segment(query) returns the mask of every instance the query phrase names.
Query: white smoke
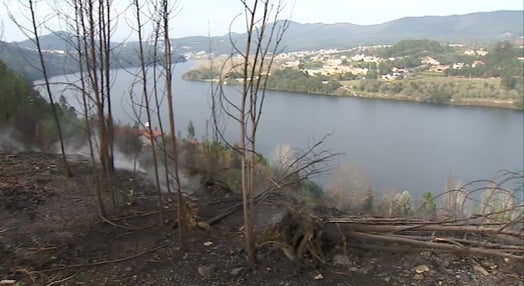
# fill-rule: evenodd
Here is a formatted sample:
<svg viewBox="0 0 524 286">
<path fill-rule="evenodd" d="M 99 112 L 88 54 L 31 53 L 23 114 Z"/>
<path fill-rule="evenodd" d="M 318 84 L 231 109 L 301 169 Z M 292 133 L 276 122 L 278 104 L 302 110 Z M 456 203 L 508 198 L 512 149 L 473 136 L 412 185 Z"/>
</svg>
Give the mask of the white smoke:
<svg viewBox="0 0 524 286">
<path fill-rule="evenodd" d="M 15 138 L 20 135 L 18 131 L 11 127 L 2 127 L 4 128 L 0 128 L 0 150 L 21 152 L 20 151 L 25 151 L 24 145 Z"/>
<path fill-rule="evenodd" d="M 137 157 L 130 156 L 121 151 L 115 146 L 114 149 L 114 162 L 115 168 L 135 172 L 146 172 L 146 170 L 141 166 L 137 154 Z M 88 142 L 83 142 L 82 141 L 80 145 L 78 138 L 69 138 L 64 141 L 65 152 L 67 156 L 78 156 L 84 159 L 90 159 L 90 150 Z M 97 164 L 99 161 L 99 143 L 98 137 L 94 136 L 91 138 L 95 154 L 94 155 Z M 52 149 L 55 154 L 60 153 L 60 143 L 56 142 Z"/>
</svg>

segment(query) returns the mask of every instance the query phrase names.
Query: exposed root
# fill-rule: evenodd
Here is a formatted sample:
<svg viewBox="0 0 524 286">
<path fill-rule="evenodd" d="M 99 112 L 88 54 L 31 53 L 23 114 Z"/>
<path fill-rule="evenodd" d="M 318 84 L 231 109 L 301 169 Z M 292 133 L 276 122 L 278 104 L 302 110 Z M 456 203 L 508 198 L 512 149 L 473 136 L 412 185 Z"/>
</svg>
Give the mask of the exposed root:
<svg viewBox="0 0 524 286">
<path fill-rule="evenodd" d="M 336 247 L 343 250 L 347 257 L 347 247 L 369 249 L 380 251 L 407 252 L 430 250 L 434 252 L 448 253 L 452 252 L 505 258 L 510 263 L 524 263 L 524 247 L 522 243 L 523 233 L 518 231 L 501 231 L 494 228 L 436 224 L 432 222 L 410 221 L 398 219 L 394 225 L 382 221 L 378 222 L 373 218 L 364 219 L 358 218 L 356 223 L 350 218 L 331 218 L 322 220 L 301 211 L 288 211 L 280 223 L 272 227 L 271 233 L 275 235 L 274 240 L 281 242 L 283 251 L 288 251 L 291 255 L 287 256 L 300 263 L 325 263 L 330 260 L 327 254 Z"/>
</svg>

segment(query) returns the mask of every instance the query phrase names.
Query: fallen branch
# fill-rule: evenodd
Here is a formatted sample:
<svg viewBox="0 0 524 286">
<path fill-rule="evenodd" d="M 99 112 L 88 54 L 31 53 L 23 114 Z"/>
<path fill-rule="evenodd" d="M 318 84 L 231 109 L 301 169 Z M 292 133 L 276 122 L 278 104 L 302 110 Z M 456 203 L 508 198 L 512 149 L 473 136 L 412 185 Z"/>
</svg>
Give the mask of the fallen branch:
<svg viewBox="0 0 524 286">
<path fill-rule="evenodd" d="M 139 227 L 133 226 L 129 226 L 121 225 L 111 221 L 101 214 L 99 212 L 99 217 L 105 222 L 115 227 L 130 230 L 137 230 L 149 228 L 155 225 L 157 223 L 153 223 L 143 226 Z"/>
<path fill-rule="evenodd" d="M 98 266 L 107 264 L 118 263 L 130 260 L 135 259 L 144 255 L 154 252 L 168 246 L 165 242 L 164 244 L 139 253 L 134 255 L 122 258 L 111 260 L 102 261 L 93 263 L 83 264 L 71 265 L 52 269 L 48 269 L 39 271 L 40 272 L 51 272 L 67 270 L 80 268 Z"/>
<path fill-rule="evenodd" d="M 381 233 L 395 233 L 409 231 L 430 231 L 453 232 L 466 232 L 484 234 L 500 234 L 522 238 L 524 238 L 524 232 L 506 231 L 496 228 L 476 227 L 455 225 L 451 226 L 445 225 L 423 224 L 411 225 L 371 225 L 358 223 L 354 223 L 350 220 L 342 218 L 343 219 L 335 218 L 331 218 L 326 221 L 329 223 L 345 223 L 344 227 L 351 231 Z"/>
<path fill-rule="evenodd" d="M 228 216 L 242 209 L 243 203 L 239 203 L 230 207 L 221 213 L 210 219 L 205 222 L 210 226 L 215 224 L 223 219 Z M 256 195 L 254 199 L 257 206 L 261 202 L 265 200 L 272 192 L 272 190 L 262 192 Z"/>
<path fill-rule="evenodd" d="M 428 249 L 425 248 L 419 247 L 410 247 L 400 248 L 397 246 L 391 246 L 381 245 L 369 243 L 348 243 L 348 245 L 352 248 L 357 248 L 371 250 L 378 251 L 402 253 L 419 253 L 424 251 Z"/>
<path fill-rule="evenodd" d="M 240 210 L 243 204 L 242 203 L 238 203 L 229 208 L 225 211 L 210 219 L 205 222 L 209 225 L 211 225 L 210 226 L 215 224 L 223 219 L 228 216 Z"/>
<path fill-rule="evenodd" d="M 462 246 L 471 247 L 475 247 L 495 249 L 500 251 L 519 252 L 524 252 L 524 245 L 517 245 L 503 244 L 493 243 L 485 241 L 479 241 L 467 239 L 451 238 L 442 237 L 422 236 L 398 235 L 400 237 L 416 240 L 425 241 L 431 241 L 441 243 L 448 243 Z M 397 235 L 391 235 L 392 237 Z"/>
<path fill-rule="evenodd" d="M 59 248 L 55 246 L 50 246 L 52 247 L 40 247 L 42 248 L 34 247 L 25 247 L 26 250 L 31 251 L 37 251 L 35 252 L 46 251 L 55 250 Z"/>
<path fill-rule="evenodd" d="M 474 247 L 467 247 L 462 245 L 438 243 L 436 242 L 421 241 L 402 237 L 400 236 L 381 235 L 365 233 L 354 231 L 350 231 L 345 234 L 349 237 L 365 241 L 379 241 L 389 243 L 401 244 L 405 244 L 411 246 L 426 248 L 430 248 L 434 250 L 442 249 L 445 250 L 449 250 L 457 252 L 466 252 L 470 253 L 502 257 L 510 259 L 510 261 L 524 262 L 524 256 L 519 256 L 499 251 L 493 250 Z"/>
<path fill-rule="evenodd" d="M 75 276 L 76 276 L 77 273 L 74 274 L 70 276 L 60 280 L 54 281 L 46 285 L 46 286 L 50 286 L 62 283 L 67 281 L 71 279 Z"/>
</svg>

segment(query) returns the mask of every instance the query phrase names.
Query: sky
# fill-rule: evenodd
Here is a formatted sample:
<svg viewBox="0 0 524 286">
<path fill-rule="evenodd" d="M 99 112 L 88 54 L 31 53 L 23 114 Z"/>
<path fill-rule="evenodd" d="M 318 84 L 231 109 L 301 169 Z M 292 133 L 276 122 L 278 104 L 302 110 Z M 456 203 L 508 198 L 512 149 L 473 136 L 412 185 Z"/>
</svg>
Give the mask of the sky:
<svg viewBox="0 0 524 286">
<path fill-rule="evenodd" d="M 372 0 L 282 0 L 285 6 L 282 16 L 296 22 L 303 23 L 350 23 L 362 25 L 379 24 L 404 17 L 419 16 L 440 16 L 504 10 L 524 10 L 524 0 Z M 205 36 L 223 35 L 227 33 L 233 19 L 243 11 L 243 7 L 239 0 L 178 0 L 176 8 L 177 13 L 171 23 L 173 30 L 171 36 L 173 38 L 198 35 Z M 0 0 L 0 40 L 9 42 L 23 40 L 27 38 L 8 17 L 9 11 L 22 25 L 27 26 L 27 10 L 21 4 L 27 0 Z M 55 10 L 45 3 L 55 3 L 68 14 L 67 7 L 68 0 L 36 0 L 38 19 L 47 19 L 46 28 L 43 28 L 42 34 L 46 34 L 49 29 L 56 30 L 64 30 L 65 26 L 60 21 Z M 118 30 L 115 36 L 115 41 L 124 40 L 131 32 L 124 12 L 118 21 Z M 114 14 L 123 12 L 132 0 L 113 0 Z M 241 16 L 233 24 L 231 29 L 235 32 L 244 32 Z"/>
</svg>

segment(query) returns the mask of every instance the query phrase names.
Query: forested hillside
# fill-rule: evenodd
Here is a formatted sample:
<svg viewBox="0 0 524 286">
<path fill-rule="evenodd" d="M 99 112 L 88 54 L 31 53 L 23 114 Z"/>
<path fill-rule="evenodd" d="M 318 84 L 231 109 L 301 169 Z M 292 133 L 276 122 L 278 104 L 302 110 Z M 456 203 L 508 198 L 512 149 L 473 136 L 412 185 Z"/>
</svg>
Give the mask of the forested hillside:
<svg viewBox="0 0 524 286">
<path fill-rule="evenodd" d="M 12 71 L 26 79 L 31 80 L 35 80 L 43 78 L 40 66 L 38 64 L 38 53 L 34 50 L 19 47 L 16 45 L 0 41 L 0 61 L 3 61 Z M 72 61 L 63 55 L 54 53 L 43 53 L 44 58 L 47 66 L 48 74 L 51 76 L 77 72 L 78 68 L 74 61 Z"/>
<path fill-rule="evenodd" d="M 52 119 L 52 112 L 51 105 L 33 88 L 32 84 L 19 76 L 7 67 L 5 63 L 0 61 L 0 104 L 0 131 L 2 131 L 2 137 L 0 141 L 0 147 L 21 149 L 30 148 L 38 148 L 44 150 L 48 150 L 56 140 L 57 130 Z M 68 130 L 74 133 L 75 123 L 77 119 L 74 109 L 68 107 L 64 100 L 60 99 L 60 103 L 56 104 L 59 118 L 65 123 L 64 130 Z"/>
</svg>

